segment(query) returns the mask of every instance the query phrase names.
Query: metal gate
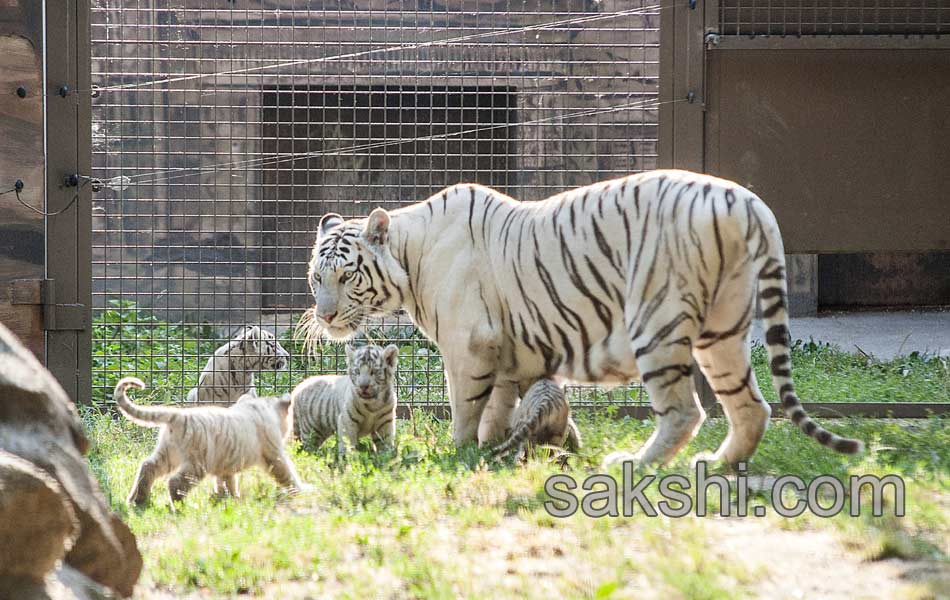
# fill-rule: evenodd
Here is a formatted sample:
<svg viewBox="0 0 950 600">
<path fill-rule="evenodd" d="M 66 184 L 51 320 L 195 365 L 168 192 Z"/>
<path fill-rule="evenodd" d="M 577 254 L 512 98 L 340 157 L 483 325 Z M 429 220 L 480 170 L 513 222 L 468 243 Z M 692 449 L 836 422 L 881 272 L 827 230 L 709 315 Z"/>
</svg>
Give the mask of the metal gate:
<svg viewBox="0 0 950 600">
<path fill-rule="evenodd" d="M 79 176 L 90 173 L 88 124 L 90 112 L 88 3 L 77 0 L 8 0 L 0 4 L 0 77 L 3 81 L 3 92 L 0 96 L 0 132 L 6 148 L 0 159 L 0 208 L 5 219 L 0 224 L 0 319 L 42 360 L 70 396 L 78 401 L 88 399 L 90 348 L 89 326 L 90 254 L 89 180 Z"/>
<path fill-rule="evenodd" d="M 182 399 L 214 348 L 243 325 L 260 325 L 276 334 L 289 351 L 301 353 L 288 332 L 311 301 L 305 282 L 306 265 L 319 217 L 330 209 L 348 216 L 365 215 L 374 206 L 396 207 L 423 199 L 460 180 L 484 183 L 528 202 L 574 186 L 657 167 L 660 3 L 650 0 L 554 0 L 450 0 L 438 3 L 378 0 L 312 2 L 301 0 L 94 0 L 92 8 L 93 145 L 94 175 L 106 182 L 93 207 L 94 399 L 104 400 L 119 374 L 138 373 L 171 400 Z M 399 390 L 406 403 L 441 404 L 445 399 L 442 365 L 434 347 L 417 333 L 406 318 L 396 318 L 369 329 L 371 338 L 403 345 Z M 341 372 L 341 349 L 328 343 L 317 361 L 295 360 L 288 374 L 261 374 L 265 389 L 285 389 L 309 373 Z M 638 387 L 615 390 L 609 397 L 592 389 L 579 390 L 574 402 L 642 403 Z"/>
<path fill-rule="evenodd" d="M 661 140 L 670 140 L 661 151 L 661 162 L 705 171 L 749 185 L 772 207 L 780 223 L 788 253 L 944 251 L 950 249 L 950 207 L 946 190 L 950 188 L 950 117 L 945 105 L 950 89 L 950 4 L 925 0 L 837 0 L 833 2 L 790 0 L 685 0 L 664 14 L 663 99 L 688 99 L 663 108 Z"/>
</svg>

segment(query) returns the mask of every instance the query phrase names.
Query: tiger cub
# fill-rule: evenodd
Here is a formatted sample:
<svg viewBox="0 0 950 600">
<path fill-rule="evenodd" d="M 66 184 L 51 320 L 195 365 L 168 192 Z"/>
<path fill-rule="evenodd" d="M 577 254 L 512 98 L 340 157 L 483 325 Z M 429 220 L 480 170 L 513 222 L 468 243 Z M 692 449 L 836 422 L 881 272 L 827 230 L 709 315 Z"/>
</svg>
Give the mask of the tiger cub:
<svg viewBox="0 0 950 600">
<path fill-rule="evenodd" d="M 220 496 L 227 495 L 238 496 L 237 473 L 253 466 L 263 466 L 287 491 L 299 491 L 305 488 L 284 450 L 284 443 L 290 429 L 290 397 L 286 394 L 281 397 L 261 397 L 243 396 L 231 407 L 208 406 L 187 408 L 160 406 L 140 406 L 131 402 L 127 395 L 128 388 L 145 389 L 144 382 L 131 376 L 119 381 L 114 390 L 114 400 L 124 415 L 137 424 L 149 427 L 161 427 L 156 448 L 140 465 L 127 503 L 140 506 L 147 501 L 151 487 L 156 479 L 173 472 L 168 483 L 170 497 L 173 502 L 184 498 L 193 486 L 207 475 L 215 476 L 215 493 Z"/>
<path fill-rule="evenodd" d="M 254 380 L 255 371 L 264 370 L 283 370 L 289 362 L 289 353 L 282 347 L 273 334 L 257 326 L 251 326 L 244 329 L 228 342 L 216 349 L 199 376 L 197 387 L 190 390 L 187 396 L 187 402 L 218 403 L 232 403 L 245 394 L 257 396 Z"/>
<path fill-rule="evenodd" d="M 492 454 L 499 458 L 512 454 L 518 459 L 523 455 L 525 443 L 562 446 L 576 452 L 581 446 L 580 433 L 570 414 L 570 409 L 563 388 L 550 379 L 541 379 L 530 387 L 513 413 L 511 419 L 510 435 L 506 441 L 492 450 Z"/>
<path fill-rule="evenodd" d="M 347 375 L 315 376 L 302 381 L 291 393 L 293 404 L 293 429 L 295 437 L 316 450 L 335 432 L 338 437 L 338 453 L 341 459 L 346 457 L 347 445 L 355 448 L 360 437 L 371 435 L 374 443 L 386 448 L 393 448 L 395 435 L 396 399 L 394 377 L 398 359 L 398 348 L 393 344 L 384 348 L 374 345 L 368 345 L 355 349 L 346 345 Z"/>
</svg>

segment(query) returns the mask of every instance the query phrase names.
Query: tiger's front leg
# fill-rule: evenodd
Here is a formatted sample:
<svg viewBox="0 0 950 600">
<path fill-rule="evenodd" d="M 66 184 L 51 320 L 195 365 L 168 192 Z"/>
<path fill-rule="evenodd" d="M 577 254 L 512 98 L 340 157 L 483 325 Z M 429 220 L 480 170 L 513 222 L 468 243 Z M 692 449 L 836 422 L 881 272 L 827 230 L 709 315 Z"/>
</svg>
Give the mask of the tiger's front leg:
<svg viewBox="0 0 950 600">
<path fill-rule="evenodd" d="M 479 446 L 494 445 L 506 439 L 506 432 L 510 425 L 511 415 L 518 402 L 518 388 L 513 384 L 494 385 L 487 404 L 481 416 L 478 431 Z"/>
<path fill-rule="evenodd" d="M 453 369 L 448 363 L 446 367 L 449 401 L 452 416 L 453 436 L 453 442 L 457 447 L 472 442 L 477 442 L 483 412 L 494 389 L 493 376 L 486 379 L 470 374 L 468 369 Z"/>
</svg>

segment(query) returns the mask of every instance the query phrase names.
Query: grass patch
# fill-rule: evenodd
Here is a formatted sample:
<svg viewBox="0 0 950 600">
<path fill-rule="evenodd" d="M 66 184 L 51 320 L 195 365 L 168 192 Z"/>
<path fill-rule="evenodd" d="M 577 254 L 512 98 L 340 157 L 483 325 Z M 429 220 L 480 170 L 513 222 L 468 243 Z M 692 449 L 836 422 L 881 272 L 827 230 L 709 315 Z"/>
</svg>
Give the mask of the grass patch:
<svg viewBox="0 0 950 600">
<path fill-rule="evenodd" d="M 807 402 L 950 402 L 950 360 L 944 357 L 922 355 L 916 352 L 886 362 L 873 357 L 845 352 L 831 345 L 797 340 L 792 347 L 792 374 L 801 398 Z M 777 396 L 770 382 L 770 373 L 765 348 L 755 344 L 752 354 L 756 377 L 767 400 L 777 402 Z"/>
<path fill-rule="evenodd" d="M 591 519 L 579 513 L 567 519 L 553 519 L 543 508 L 545 478 L 561 471 L 580 480 L 599 469 L 600 460 L 611 449 L 637 447 L 650 434 L 652 424 L 634 420 L 616 420 L 594 411 L 579 411 L 578 420 L 587 444 L 581 455 L 572 457 L 564 469 L 552 462 L 535 458 L 522 467 L 492 464 L 476 447 L 453 448 L 449 424 L 420 413 L 398 425 L 396 452 L 382 456 L 359 452 L 345 465 L 337 464 L 332 442 L 313 455 L 293 447 L 293 459 L 304 479 L 316 488 L 306 495 L 285 498 L 265 475 L 255 471 L 242 475 L 242 500 L 212 501 L 210 481 L 203 482 L 176 511 L 169 507 L 164 482 L 156 485 L 150 507 L 130 511 L 124 502 L 138 461 L 150 452 L 155 432 L 87 408 L 83 416 L 95 445 L 89 460 L 111 503 L 138 535 L 146 560 L 146 586 L 174 593 L 218 597 L 245 593 L 285 598 L 313 596 L 455 598 L 543 597 L 638 598 L 737 598 L 754 596 L 762 572 L 719 549 L 717 519 L 645 517 Z M 829 520 L 807 515 L 791 521 L 769 516 L 767 526 L 795 529 L 829 528 L 865 560 L 891 556 L 932 560 L 946 566 L 950 533 L 950 427 L 937 418 L 911 423 L 854 419 L 833 423 L 837 431 L 869 441 L 869 455 L 856 460 L 829 453 L 784 422 L 774 423 L 750 466 L 750 474 L 796 474 L 807 480 L 824 473 L 843 479 L 853 473 L 897 473 L 907 481 L 908 515 L 904 518 L 839 516 Z M 711 420 L 676 462 L 658 473 L 688 473 L 688 456 L 715 448 L 726 431 L 722 420 Z M 767 492 L 755 492 L 758 502 L 767 502 Z M 655 485 L 647 495 L 658 501 Z"/>
<path fill-rule="evenodd" d="M 345 466 L 337 463 L 332 441 L 313 455 L 294 448 L 293 458 L 303 479 L 314 486 L 312 493 L 284 498 L 267 476 L 254 472 L 242 475 L 242 499 L 214 502 L 207 480 L 175 511 L 168 504 L 164 482 L 155 487 L 152 506 L 131 512 L 124 503 L 139 461 L 151 451 L 156 431 L 137 427 L 116 416 L 109 406 L 112 385 L 122 376 L 139 375 L 151 385 L 146 401 L 177 402 L 194 383 L 208 355 L 222 342 L 211 328 L 191 328 L 165 323 L 131 304 L 116 302 L 96 316 L 93 360 L 94 402 L 82 412 L 94 448 L 89 462 L 110 501 L 137 534 L 146 560 L 145 587 L 208 598 L 248 594 L 279 598 L 314 597 L 523 598 L 736 598 L 757 596 L 765 567 L 754 567 L 721 549 L 722 520 L 705 518 L 553 518 L 544 510 L 544 480 L 562 471 L 580 481 L 596 471 L 608 451 L 638 448 L 654 430 L 651 421 L 614 418 L 616 409 L 610 406 L 575 411 L 586 446 L 563 467 L 536 457 L 524 466 L 496 465 L 474 446 L 455 449 L 448 425 L 419 410 L 397 426 L 397 451 L 378 456 L 358 452 Z M 827 474 L 845 481 L 850 474 L 898 474 L 906 481 L 907 517 L 858 517 L 780 519 L 774 515 L 759 521 L 761 532 L 828 529 L 864 561 L 894 558 L 931 561 L 945 571 L 950 553 L 950 432 L 946 418 L 914 421 L 845 419 L 830 425 L 835 432 L 865 440 L 869 452 L 858 459 L 836 455 L 807 439 L 787 422 L 773 422 L 748 471 L 763 479 L 791 473 L 808 481 Z M 950 402 L 948 360 L 911 354 L 888 362 L 852 355 L 826 345 L 797 342 L 792 349 L 793 373 L 804 401 L 846 402 L 859 401 Z M 410 329 L 372 334 L 402 339 L 398 383 L 402 401 L 445 402 L 441 360 L 433 346 Z M 343 372 L 342 349 L 327 343 L 325 354 L 309 361 L 287 331 L 280 341 L 295 357 L 288 372 L 263 374 L 257 386 L 262 393 L 288 390 L 307 374 Z M 715 450 L 727 432 L 724 420 L 709 420 L 677 460 L 655 474 L 687 474 L 690 455 Z M 766 398 L 775 402 L 763 347 L 753 347 L 754 366 Z M 943 592 L 924 582 L 913 597 L 934 597 Z M 753 505 L 770 503 L 768 489 L 753 490 Z M 718 508 L 718 498 L 709 494 L 710 510 Z M 655 485 L 647 496 L 659 501 Z"/>
<path fill-rule="evenodd" d="M 180 402 L 197 379 L 208 358 L 224 340 L 210 326 L 194 327 L 165 323 L 149 311 L 137 308 L 133 302 L 113 300 L 108 309 L 96 313 L 93 330 L 93 405 L 111 403 L 112 388 L 122 376 L 135 375 L 144 379 L 151 389 L 151 397 L 160 402 Z M 950 359 L 914 354 L 888 361 L 880 361 L 871 357 L 847 353 L 826 344 L 796 341 L 792 349 L 793 374 L 800 395 L 805 402 L 950 402 Z M 442 360 L 435 346 L 410 326 L 393 326 L 366 332 L 370 339 L 393 339 L 401 347 L 397 383 L 402 402 L 428 404 L 446 402 Z M 284 393 L 308 375 L 345 372 L 345 360 L 340 345 L 326 342 L 319 357 L 306 358 L 301 344 L 287 330 L 280 337 L 280 343 L 293 355 L 290 367 L 284 373 L 261 372 L 257 385 L 262 393 Z M 765 348 L 755 345 L 752 351 L 753 364 L 761 389 L 767 400 L 777 402 L 777 396 L 772 388 Z M 634 388 L 618 397 L 619 389 L 613 392 L 613 398 L 627 403 L 637 401 L 639 391 Z M 609 403 L 608 397 L 600 392 L 584 396 L 599 405 Z"/>
</svg>

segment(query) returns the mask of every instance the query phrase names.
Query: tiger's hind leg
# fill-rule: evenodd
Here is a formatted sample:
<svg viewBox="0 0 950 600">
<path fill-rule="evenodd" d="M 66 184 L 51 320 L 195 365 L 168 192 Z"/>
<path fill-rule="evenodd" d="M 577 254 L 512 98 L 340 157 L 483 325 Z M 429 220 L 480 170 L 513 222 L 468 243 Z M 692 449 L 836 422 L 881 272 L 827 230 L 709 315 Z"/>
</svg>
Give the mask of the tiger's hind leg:
<svg viewBox="0 0 950 600">
<path fill-rule="evenodd" d="M 203 478 L 205 474 L 202 468 L 190 463 L 184 463 L 168 481 L 169 495 L 172 503 L 182 500 Z"/>
<path fill-rule="evenodd" d="M 582 448 L 582 440 L 580 432 L 572 417 L 568 417 L 566 434 L 563 446 L 569 451 L 576 453 Z"/>
<path fill-rule="evenodd" d="M 750 457 L 756 450 L 767 428 L 771 412 L 769 405 L 764 401 L 752 369 L 748 332 L 715 342 L 707 347 L 700 343 L 693 349 L 696 360 L 713 389 L 717 399 L 721 405 L 729 423 L 729 432 L 717 451 L 710 456 L 698 456 L 697 460 L 721 461 L 733 465 Z"/>
<path fill-rule="evenodd" d="M 239 498 L 240 496 L 237 484 L 237 474 L 233 474 L 225 477 L 216 477 L 214 483 L 214 492 L 216 497 L 220 499 L 228 497 Z"/>
<path fill-rule="evenodd" d="M 633 347 L 642 381 L 648 392 L 652 408 L 656 415 L 656 430 L 636 455 L 626 452 L 614 452 L 604 459 L 605 467 L 629 461 L 645 464 L 662 464 L 668 461 L 694 437 L 705 418 L 705 413 L 694 390 L 692 375 L 692 360 L 689 343 L 695 330 L 691 319 L 680 314 L 675 316 L 654 315 L 653 319 L 659 324 L 633 341 Z"/>
<path fill-rule="evenodd" d="M 750 457 L 755 451 L 765 432 L 771 412 L 758 387 L 751 365 L 750 332 L 754 309 L 756 283 L 751 273 L 744 270 L 728 278 L 720 291 L 719 299 L 709 310 L 702 333 L 693 345 L 693 356 L 712 388 L 729 422 L 729 432 L 718 450 L 711 456 L 697 458 L 734 464 Z"/>
</svg>

